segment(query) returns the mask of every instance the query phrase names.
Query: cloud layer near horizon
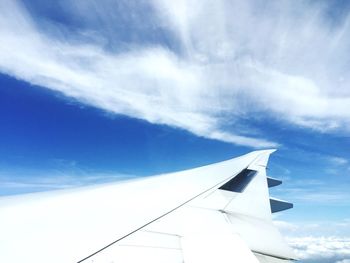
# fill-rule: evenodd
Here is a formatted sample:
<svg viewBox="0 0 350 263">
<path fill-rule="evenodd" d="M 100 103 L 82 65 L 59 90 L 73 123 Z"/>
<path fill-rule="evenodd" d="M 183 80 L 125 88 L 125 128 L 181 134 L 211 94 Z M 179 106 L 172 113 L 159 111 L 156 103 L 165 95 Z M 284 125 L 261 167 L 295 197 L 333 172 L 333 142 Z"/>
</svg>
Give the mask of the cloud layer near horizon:
<svg viewBox="0 0 350 263">
<path fill-rule="evenodd" d="M 350 261 L 350 239 L 345 237 L 336 237 L 332 236 L 324 237 L 320 237 L 306 236 L 308 237 L 290 238 L 287 239 L 288 243 L 293 247 L 296 254 L 299 259 L 306 263 L 322 263 L 333 262 L 337 263 L 348 262 Z"/>
<path fill-rule="evenodd" d="M 347 109 L 350 102 L 349 78 L 346 74 L 349 67 L 347 56 L 349 52 L 349 18 L 337 22 L 325 17 L 327 7 L 294 2 L 236 1 L 179 1 L 174 2 L 159 0 L 135 2 L 131 1 L 61 1 L 62 12 L 74 17 L 81 25 L 74 28 L 71 24 L 55 23 L 48 18 L 39 18 L 25 8 L 20 2 L 4 0 L 0 4 L 0 71 L 12 76 L 62 93 L 77 100 L 111 112 L 141 119 L 157 124 L 163 124 L 187 130 L 199 136 L 252 147 L 276 147 L 276 143 L 255 136 L 249 129 L 236 130 L 231 127 L 240 124 L 242 119 L 262 115 L 300 126 L 326 131 L 334 131 L 350 128 L 350 114 Z M 147 16 L 140 16 L 139 5 L 147 9 Z M 130 35 L 143 36 L 129 39 Z"/>
<path fill-rule="evenodd" d="M 349 232 L 350 221 L 346 220 L 326 222 L 312 222 L 314 223 L 306 222 L 292 223 L 276 220 L 274 222 L 281 232 L 287 237 L 286 240 L 293 249 L 298 259 L 304 263 L 326 263 L 330 262 L 339 263 L 348 262 L 350 259 L 350 230 Z"/>
</svg>

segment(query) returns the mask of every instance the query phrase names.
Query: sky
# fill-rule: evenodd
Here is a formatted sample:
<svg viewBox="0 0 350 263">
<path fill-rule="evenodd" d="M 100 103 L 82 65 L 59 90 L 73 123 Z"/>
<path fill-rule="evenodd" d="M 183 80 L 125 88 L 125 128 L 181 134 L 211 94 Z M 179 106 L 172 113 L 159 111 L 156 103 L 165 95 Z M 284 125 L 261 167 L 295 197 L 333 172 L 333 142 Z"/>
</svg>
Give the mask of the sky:
<svg viewBox="0 0 350 263">
<path fill-rule="evenodd" d="M 276 215 L 273 219 L 304 263 L 331 262 L 343 263 L 350 262 L 350 126 L 350 2 L 338 0 L 332 1 L 200 0 L 167 1 L 163 0 L 59 0 L 55 1 L 35 0 L 28 1 L 0 0 L 0 196 L 73 187 L 182 170 L 221 161 L 259 149 L 275 148 L 279 150 L 270 157 L 268 175 L 284 180 L 283 185 L 271 190 L 271 195 L 294 203 L 295 208 Z"/>
</svg>

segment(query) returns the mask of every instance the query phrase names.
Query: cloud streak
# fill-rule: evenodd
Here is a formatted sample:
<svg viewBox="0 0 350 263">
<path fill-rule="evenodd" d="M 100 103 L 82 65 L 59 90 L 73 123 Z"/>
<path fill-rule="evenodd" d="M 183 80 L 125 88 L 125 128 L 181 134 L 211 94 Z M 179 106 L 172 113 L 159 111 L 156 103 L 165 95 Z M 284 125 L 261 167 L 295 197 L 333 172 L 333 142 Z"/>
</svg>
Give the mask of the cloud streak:
<svg viewBox="0 0 350 263">
<path fill-rule="evenodd" d="M 307 184 L 307 183 L 302 186 L 288 187 L 281 190 L 275 190 L 275 194 L 280 197 L 293 202 L 296 203 L 319 205 L 328 205 L 341 206 L 348 205 L 348 200 L 350 199 L 350 195 L 346 186 L 344 187 L 338 184 L 328 186 L 326 182 L 321 182 L 319 183 Z"/>
<path fill-rule="evenodd" d="M 348 164 L 350 162 L 346 159 L 341 157 L 329 157 L 329 161 L 335 165 L 338 166 L 343 166 Z"/>
<path fill-rule="evenodd" d="M 46 171 L 34 176 L 30 174 L 22 175 L 20 176 L 9 173 L 4 173 L 0 174 L 0 196 L 20 194 L 56 190 L 65 189 L 106 183 L 119 182 L 125 180 L 138 178 L 137 176 L 114 173 L 91 173 L 80 171 L 79 175 L 71 171 Z"/>
<path fill-rule="evenodd" d="M 34 16 L 30 14 L 20 2 L 3 0 L 0 5 L 0 71 L 37 85 L 61 92 L 67 96 L 110 112 L 187 130 L 199 136 L 256 148 L 277 147 L 277 143 L 257 137 L 248 131 L 240 131 L 228 127 L 243 124 L 241 119 L 264 115 L 297 125 L 325 131 L 333 131 L 349 127 L 350 116 L 346 106 L 350 104 L 350 93 L 346 88 L 350 81 L 345 74 L 348 65 L 344 54 L 348 54 L 348 18 L 335 26 L 330 25 L 324 17 L 324 7 L 285 2 L 265 4 L 259 1 L 211 1 L 179 1 L 175 3 L 160 0 L 142 1 L 142 6 L 148 8 L 149 19 L 138 16 L 137 5 L 132 1 L 121 1 L 118 5 L 112 1 L 69 1 L 63 1 L 62 10 L 75 15 L 84 26 L 75 28 L 75 32 L 62 30 L 70 26 L 63 24 L 55 28 L 53 22 L 45 21 L 49 26 L 42 28 Z M 143 37 L 128 40 L 126 36 L 142 33 Z M 124 20 L 116 19 L 123 14 Z"/>
</svg>

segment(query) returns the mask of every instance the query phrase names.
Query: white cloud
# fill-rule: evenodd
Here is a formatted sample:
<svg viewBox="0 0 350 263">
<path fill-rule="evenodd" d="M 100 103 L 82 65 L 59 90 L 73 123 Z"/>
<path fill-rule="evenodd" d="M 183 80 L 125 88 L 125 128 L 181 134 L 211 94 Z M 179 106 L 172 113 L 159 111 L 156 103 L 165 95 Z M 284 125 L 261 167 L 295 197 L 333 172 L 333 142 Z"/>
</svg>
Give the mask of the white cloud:
<svg viewBox="0 0 350 263">
<path fill-rule="evenodd" d="M 287 241 L 293 248 L 298 258 L 302 260 L 302 262 L 344 262 L 345 259 L 350 258 L 350 237 L 334 237 L 330 236 L 326 237 L 317 237 L 309 236 L 307 237 L 288 238 Z"/>
<path fill-rule="evenodd" d="M 147 21 L 140 21 L 131 15 L 123 25 L 117 24 L 118 15 L 110 10 L 117 6 L 110 1 L 79 1 L 75 4 L 69 0 L 62 6 L 87 24 L 100 22 L 98 30 L 85 29 L 75 35 L 62 33 L 55 36 L 55 31 L 49 32 L 41 30 L 36 22 L 18 2 L 5 0 L 0 2 L 0 70 L 15 77 L 61 92 L 70 97 L 108 111 L 146 120 L 152 123 L 168 125 L 187 130 L 199 136 L 254 147 L 276 147 L 276 143 L 255 136 L 247 132 L 228 130 L 226 122 L 238 123 L 241 117 L 253 116 L 259 113 L 298 125 L 321 130 L 337 130 L 350 127 L 350 114 L 347 109 L 350 102 L 350 92 L 347 87 L 350 82 L 347 78 L 348 30 L 348 20 L 337 26 L 331 26 L 324 18 L 323 7 L 292 2 L 228 1 L 173 1 L 154 0 L 149 2 L 152 7 Z M 156 23 L 167 34 L 172 35 L 179 50 L 170 49 L 160 41 L 153 43 L 132 43 L 126 48 L 113 47 L 108 49 L 103 45 L 104 41 L 133 30 L 126 22 L 144 23 Z M 93 36 L 94 40 L 84 44 L 82 35 Z M 125 13 L 135 11 L 125 0 Z"/>
<path fill-rule="evenodd" d="M 350 257 L 350 220 L 344 220 L 340 221 L 332 220 L 320 222 L 303 222 L 293 223 L 280 220 L 274 220 L 274 223 L 286 238 L 286 240 L 294 250 L 296 255 L 301 262 L 305 263 L 340 262 L 344 261 Z"/>
<path fill-rule="evenodd" d="M 348 46 L 346 37 L 349 33 L 349 26 L 348 19 L 343 23 L 337 26 L 332 26 L 325 16 L 324 6 L 311 5 L 295 2 L 225 1 L 216 1 L 214 5 L 209 1 L 181 1 L 181 8 L 176 8 L 177 4 L 162 0 L 155 0 L 165 20 L 170 21 L 192 59 L 200 58 L 206 63 L 216 63 L 221 65 L 222 76 L 226 76 L 226 83 L 229 89 L 244 88 L 243 92 L 255 107 L 266 110 L 274 114 L 279 114 L 280 118 L 299 125 L 325 130 L 336 129 L 344 125 L 349 126 L 349 114 L 347 110 L 350 101 L 347 74 L 348 65 L 346 61 Z"/>
</svg>

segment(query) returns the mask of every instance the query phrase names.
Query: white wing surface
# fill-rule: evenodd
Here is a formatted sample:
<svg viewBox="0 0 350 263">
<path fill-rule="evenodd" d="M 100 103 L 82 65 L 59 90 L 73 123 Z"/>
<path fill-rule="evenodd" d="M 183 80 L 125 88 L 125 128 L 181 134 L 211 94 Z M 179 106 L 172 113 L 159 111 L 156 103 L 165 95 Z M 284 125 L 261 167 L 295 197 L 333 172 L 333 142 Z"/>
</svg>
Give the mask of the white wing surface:
<svg viewBox="0 0 350 263">
<path fill-rule="evenodd" d="M 0 199 L 0 262 L 70 263 L 81 262 L 87 263 L 116 262 L 183 262 L 187 263 L 208 262 L 285 262 L 295 257 L 272 223 L 271 211 L 279 211 L 292 207 L 289 203 L 276 199 L 270 199 L 267 187 L 277 185 L 279 181 L 266 176 L 266 165 L 270 154 L 274 150 L 265 150 L 252 152 L 243 156 L 226 161 L 190 170 L 129 181 L 79 189 L 22 195 Z"/>
</svg>

